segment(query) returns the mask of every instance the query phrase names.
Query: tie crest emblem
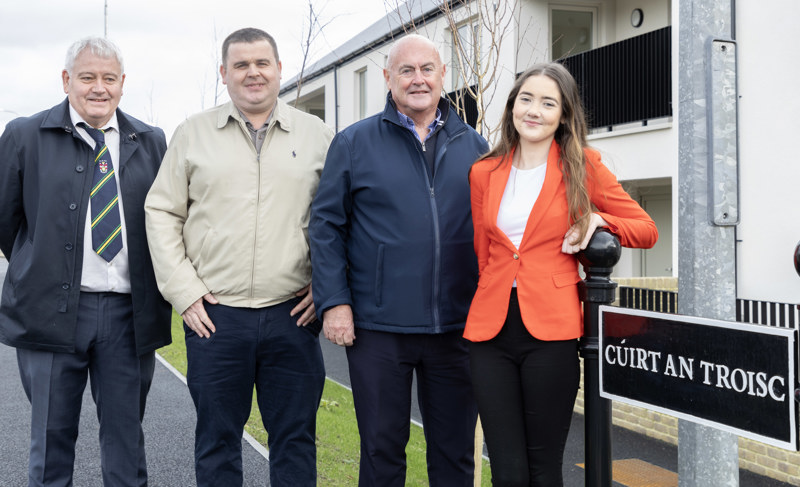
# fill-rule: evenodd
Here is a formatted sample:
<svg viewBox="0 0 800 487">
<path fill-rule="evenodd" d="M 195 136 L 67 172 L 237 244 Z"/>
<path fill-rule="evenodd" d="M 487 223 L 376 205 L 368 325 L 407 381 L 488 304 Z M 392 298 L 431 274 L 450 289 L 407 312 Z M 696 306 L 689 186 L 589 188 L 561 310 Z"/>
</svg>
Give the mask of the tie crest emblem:
<svg viewBox="0 0 800 487">
<path fill-rule="evenodd" d="M 108 162 L 105 160 L 99 160 L 98 165 L 99 169 L 102 174 L 106 174 L 108 171 Z"/>
</svg>

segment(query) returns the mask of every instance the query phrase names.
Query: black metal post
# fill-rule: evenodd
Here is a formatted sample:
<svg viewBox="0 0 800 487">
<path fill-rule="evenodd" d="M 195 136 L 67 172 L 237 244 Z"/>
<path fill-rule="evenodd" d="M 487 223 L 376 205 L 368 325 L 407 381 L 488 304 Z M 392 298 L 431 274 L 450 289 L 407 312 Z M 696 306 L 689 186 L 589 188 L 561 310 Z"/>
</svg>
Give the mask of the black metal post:
<svg viewBox="0 0 800 487">
<path fill-rule="evenodd" d="M 585 487 L 612 487 L 611 406 L 611 402 L 600 397 L 599 355 L 599 305 L 610 304 L 614 301 L 617 284 L 610 279 L 610 275 L 621 254 L 621 248 L 618 238 L 604 229 L 597 229 L 592 237 L 587 248 L 578 255 L 579 262 L 583 265 L 586 277 L 579 285 L 579 294 L 584 310 L 584 334 L 580 344 L 580 351 L 583 358 L 584 377 L 585 455 Z"/>
<path fill-rule="evenodd" d="M 794 265 L 797 273 L 800 275 L 800 241 L 795 248 L 794 257 Z"/>
<path fill-rule="evenodd" d="M 800 274 L 800 241 L 795 248 L 794 255 L 794 266 L 796 271 L 799 276 Z M 800 404 L 800 387 L 796 387 L 794 395 L 796 401 Z M 797 306 L 800 307 L 800 305 Z"/>
</svg>

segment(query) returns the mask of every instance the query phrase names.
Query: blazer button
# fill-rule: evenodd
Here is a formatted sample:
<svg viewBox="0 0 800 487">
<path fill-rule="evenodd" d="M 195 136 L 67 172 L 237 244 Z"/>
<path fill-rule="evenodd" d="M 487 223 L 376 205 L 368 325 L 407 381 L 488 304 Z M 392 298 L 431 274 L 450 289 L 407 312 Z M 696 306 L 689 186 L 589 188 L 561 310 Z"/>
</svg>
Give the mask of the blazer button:
<svg viewBox="0 0 800 487">
<path fill-rule="evenodd" d="M 514 259 L 517 260 L 519 259 L 519 255 L 516 253 L 514 253 L 513 256 Z"/>
<path fill-rule="evenodd" d="M 79 165 L 77 166 L 76 167 L 76 172 L 80 173 L 84 171 L 84 166 L 80 165 Z"/>
<path fill-rule="evenodd" d="M 71 210 L 73 210 L 77 209 L 77 204 L 73 203 L 72 202 L 69 206 L 70 211 Z"/>
<path fill-rule="evenodd" d="M 73 249 L 73 245 L 70 243 L 66 243 L 65 246 L 65 250 L 70 251 Z"/>
</svg>

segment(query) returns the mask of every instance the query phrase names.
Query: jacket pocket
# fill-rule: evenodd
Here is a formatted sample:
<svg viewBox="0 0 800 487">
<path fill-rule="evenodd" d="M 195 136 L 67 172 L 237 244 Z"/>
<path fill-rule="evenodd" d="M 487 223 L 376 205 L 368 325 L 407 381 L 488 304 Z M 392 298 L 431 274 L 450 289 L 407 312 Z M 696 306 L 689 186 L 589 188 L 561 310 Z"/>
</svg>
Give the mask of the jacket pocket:
<svg viewBox="0 0 800 487">
<path fill-rule="evenodd" d="M 575 271 L 566 271 L 568 272 L 553 273 L 552 277 L 555 287 L 560 288 L 576 284 L 581 280 L 580 275 Z"/>
<path fill-rule="evenodd" d="M 381 243 L 378 244 L 376 260 L 375 275 L 375 285 L 374 289 L 375 295 L 375 302 L 377 307 L 382 307 L 382 295 L 384 271 L 384 260 L 385 244 Z"/>
<path fill-rule="evenodd" d="M 482 273 L 479 278 L 478 285 L 479 288 L 487 288 L 491 282 L 493 277 L 491 274 L 483 273 Z"/>
<path fill-rule="evenodd" d="M 21 246 L 18 250 L 12 252 L 7 272 L 8 274 L 8 281 L 12 286 L 16 287 L 20 280 L 30 271 L 33 261 L 31 254 L 33 246 L 32 242 L 26 238 Z"/>
</svg>

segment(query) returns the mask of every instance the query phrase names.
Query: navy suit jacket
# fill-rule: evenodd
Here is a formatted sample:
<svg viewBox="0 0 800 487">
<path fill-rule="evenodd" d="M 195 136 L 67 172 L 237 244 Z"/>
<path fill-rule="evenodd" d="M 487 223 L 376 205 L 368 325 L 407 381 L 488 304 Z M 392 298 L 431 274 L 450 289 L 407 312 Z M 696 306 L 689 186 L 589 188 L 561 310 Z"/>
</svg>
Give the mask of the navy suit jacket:
<svg viewBox="0 0 800 487">
<path fill-rule="evenodd" d="M 60 104 L 30 117 L 17 119 L 9 123 L 0 137 L 0 248 L 9 262 L 0 302 L 0 342 L 16 347 L 61 352 L 73 352 L 82 267 L 84 226 L 87 212 L 92 174 L 90 162 L 93 150 L 77 133 L 70 119 L 68 99 Z M 115 161 L 124 203 L 124 218 L 126 224 L 136 346 L 139 354 L 147 353 L 171 342 L 170 325 L 171 309 L 157 289 L 145 233 L 144 199 L 157 173 L 166 148 L 164 132 L 116 110 L 120 133 L 120 162 Z"/>
</svg>

